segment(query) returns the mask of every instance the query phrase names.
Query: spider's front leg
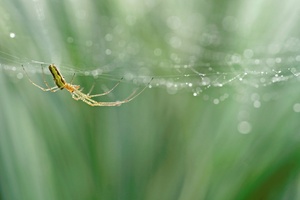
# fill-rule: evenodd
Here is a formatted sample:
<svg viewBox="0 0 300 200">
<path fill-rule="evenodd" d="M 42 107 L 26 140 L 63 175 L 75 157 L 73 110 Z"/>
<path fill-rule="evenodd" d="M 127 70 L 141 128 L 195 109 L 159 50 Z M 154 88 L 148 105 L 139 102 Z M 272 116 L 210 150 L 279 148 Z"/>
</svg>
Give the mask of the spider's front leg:
<svg viewBox="0 0 300 200">
<path fill-rule="evenodd" d="M 22 66 L 22 67 L 24 71 L 26 76 L 30 83 L 43 91 L 48 92 L 48 91 L 55 92 L 59 90 L 60 89 L 56 86 L 50 88 L 48 84 L 45 79 L 43 71 L 42 71 L 43 75 L 43 80 L 47 88 L 45 88 L 39 85 L 32 81 L 28 74 L 23 65 Z M 43 68 L 41 69 L 43 70 Z"/>
</svg>

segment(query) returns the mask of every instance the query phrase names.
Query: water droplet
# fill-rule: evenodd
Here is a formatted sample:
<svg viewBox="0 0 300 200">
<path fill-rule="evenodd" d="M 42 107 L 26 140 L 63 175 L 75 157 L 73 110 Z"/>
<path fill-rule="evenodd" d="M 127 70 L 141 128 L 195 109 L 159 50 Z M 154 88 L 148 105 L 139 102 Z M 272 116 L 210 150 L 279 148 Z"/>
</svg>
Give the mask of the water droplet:
<svg viewBox="0 0 300 200">
<path fill-rule="evenodd" d="M 202 80 L 202 85 L 205 85 L 203 86 L 208 85 L 210 84 L 210 79 L 207 77 L 203 77 Z"/>
<path fill-rule="evenodd" d="M 230 96 L 226 93 L 220 97 L 221 102 L 222 101 L 226 100 L 226 99 Z"/>
<path fill-rule="evenodd" d="M 271 67 L 273 67 L 275 64 L 275 59 L 271 58 L 268 58 L 266 61 L 267 65 Z"/>
<path fill-rule="evenodd" d="M 92 75 L 95 77 L 97 77 L 99 74 L 97 70 L 93 70 L 95 71 L 92 71 Z"/>
<path fill-rule="evenodd" d="M 91 47 L 93 44 L 94 43 L 90 40 L 87 40 L 85 43 L 87 47 Z"/>
<path fill-rule="evenodd" d="M 15 38 L 16 36 L 16 34 L 12 32 L 9 34 L 10 38 Z"/>
<path fill-rule="evenodd" d="M 171 37 L 169 42 L 172 47 L 175 48 L 179 48 L 180 47 L 182 43 L 181 39 L 175 36 Z"/>
<path fill-rule="evenodd" d="M 239 111 L 238 116 L 237 115 L 238 120 L 243 121 L 246 119 L 248 119 L 250 115 L 248 111 L 244 110 L 240 110 L 242 111 Z"/>
<path fill-rule="evenodd" d="M 231 61 L 234 63 L 239 63 L 241 60 L 241 56 L 238 54 L 234 54 L 233 56 L 232 54 Z"/>
<path fill-rule="evenodd" d="M 108 41 L 112 41 L 113 39 L 113 38 L 112 34 L 106 34 L 105 36 L 105 40 Z"/>
<path fill-rule="evenodd" d="M 215 104 L 219 104 L 220 102 L 220 100 L 218 99 L 214 99 L 213 102 Z"/>
<path fill-rule="evenodd" d="M 167 19 L 167 24 L 169 27 L 170 28 L 174 30 L 178 29 L 178 27 L 179 29 L 181 25 L 181 21 L 179 17 L 175 16 L 172 16 Z"/>
<path fill-rule="evenodd" d="M 133 25 L 136 23 L 136 17 L 132 15 L 128 15 L 127 17 L 126 15 L 126 22 L 127 24 L 132 26 Z"/>
<path fill-rule="evenodd" d="M 170 94 L 176 94 L 178 90 L 178 88 L 176 87 L 167 87 L 167 92 Z"/>
<path fill-rule="evenodd" d="M 257 100 L 253 102 L 253 106 L 256 108 L 259 108 L 261 106 L 261 102 Z"/>
<path fill-rule="evenodd" d="M 250 132 L 252 128 L 251 124 L 247 121 L 241 121 L 238 125 L 238 131 L 242 134 L 246 134 L 250 133 Z"/>
<path fill-rule="evenodd" d="M 134 77 L 135 76 L 131 73 L 126 73 L 124 77 L 126 81 L 127 80 L 128 81 L 133 79 Z"/>
<path fill-rule="evenodd" d="M 106 55 L 111 55 L 112 53 L 113 52 L 109 49 L 106 49 L 105 51 Z"/>
<path fill-rule="evenodd" d="M 275 59 L 276 64 L 277 63 L 281 63 L 282 59 L 278 57 L 276 58 Z"/>
<path fill-rule="evenodd" d="M 17 76 L 18 79 L 22 79 L 23 78 L 23 74 L 22 73 L 18 73 Z"/>
<path fill-rule="evenodd" d="M 254 50 L 248 49 L 244 50 L 244 54 L 243 52 L 244 57 L 248 59 L 252 58 L 254 54 L 253 51 Z"/>
<path fill-rule="evenodd" d="M 74 41 L 75 40 L 71 37 L 68 37 L 67 40 L 68 43 L 73 43 Z"/>
<path fill-rule="evenodd" d="M 156 48 L 154 51 L 154 55 L 156 56 L 160 56 L 162 54 L 162 50 L 160 48 Z"/>
<path fill-rule="evenodd" d="M 252 101 L 259 100 L 260 99 L 260 95 L 256 93 L 252 93 L 254 94 L 251 94 L 251 99 Z"/>
<path fill-rule="evenodd" d="M 295 103 L 297 104 L 294 104 L 293 108 L 294 112 L 300 112 L 300 103 Z"/>
<path fill-rule="evenodd" d="M 209 96 L 205 94 L 204 96 L 203 94 L 203 100 L 205 100 L 205 101 L 209 100 Z"/>
<path fill-rule="evenodd" d="M 260 60 L 259 59 L 255 59 L 254 63 L 257 65 L 260 64 Z"/>
</svg>

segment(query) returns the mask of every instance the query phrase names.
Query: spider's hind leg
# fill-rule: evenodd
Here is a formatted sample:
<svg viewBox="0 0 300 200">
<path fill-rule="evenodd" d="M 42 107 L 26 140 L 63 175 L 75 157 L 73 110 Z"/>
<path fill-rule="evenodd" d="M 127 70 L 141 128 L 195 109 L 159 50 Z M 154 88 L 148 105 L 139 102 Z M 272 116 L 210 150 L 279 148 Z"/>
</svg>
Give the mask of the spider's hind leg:
<svg viewBox="0 0 300 200">
<path fill-rule="evenodd" d="M 112 88 L 105 92 L 104 93 L 91 95 L 90 94 L 94 88 L 95 84 L 95 83 L 93 84 L 90 90 L 87 94 L 88 97 L 91 98 L 95 97 L 108 95 L 110 93 L 118 86 L 123 79 L 123 76 Z"/>
<path fill-rule="evenodd" d="M 127 98 L 122 101 L 120 101 L 121 104 L 126 103 L 131 101 L 137 97 L 147 89 L 151 83 L 153 79 L 153 76 L 150 81 L 149 81 L 147 85 L 138 92 L 138 88 L 133 91 Z"/>
</svg>

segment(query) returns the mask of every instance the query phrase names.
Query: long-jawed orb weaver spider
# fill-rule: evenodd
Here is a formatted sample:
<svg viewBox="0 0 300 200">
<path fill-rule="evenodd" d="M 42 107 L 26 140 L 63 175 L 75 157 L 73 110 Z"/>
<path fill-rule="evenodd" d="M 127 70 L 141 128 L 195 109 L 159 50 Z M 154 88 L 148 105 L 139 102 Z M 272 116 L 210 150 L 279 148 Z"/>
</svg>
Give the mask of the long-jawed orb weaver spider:
<svg viewBox="0 0 300 200">
<path fill-rule="evenodd" d="M 48 67 L 53 77 L 56 86 L 50 88 L 48 84 L 45 79 L 44 74 L 43 68 L 42 67 L 43 78 L 44 82 L 47 87 L 48 88 L 44 88 L 33 82 L 30 78 L 25 69 L 23 65 L 22 66 L 25 73 L 29 81 L 35 86 L 44 91 L 47 91 L 56 92 L 60 90 L 65 89 L 71 93 L 73 99 L 77 100 L 81 100 L 91 106 L 118 106 L 124 103 L 130 102 L 132 100 L 142 93 L 147 87 L 149 85 L 153 78 L 151 80 L 140 92 L 136 93 L 137 91 L 138 90 L 134 90 L 131 95 L 130 95 L 125 99 L 121 101 L 109 102 L 102 102 L 93 100 L 92 98 L 106 95 L 113 91 L 118 85 L 119 85 L 120 81 L 111 89 L 109 91 L 99 94 L 90 95 L 93 89 L 94 85 L 91 87 L 90 91 L 86 94 L 82 92 L 82 90 L 79 85 L 73 85 L 72 83 L 75 73 L 70 83 L 67 83 L 66 81 L 57 68 L 54 64 L 50 64 L 49 67 Z"/>
</svg>

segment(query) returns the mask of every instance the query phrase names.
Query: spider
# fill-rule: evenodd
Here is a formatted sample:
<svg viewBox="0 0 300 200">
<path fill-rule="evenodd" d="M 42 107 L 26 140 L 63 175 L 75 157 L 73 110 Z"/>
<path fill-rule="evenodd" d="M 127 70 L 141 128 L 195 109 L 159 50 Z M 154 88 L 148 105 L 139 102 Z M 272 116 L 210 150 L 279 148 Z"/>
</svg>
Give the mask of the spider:
<svg viewBox="0 0 300 200">
<path fill-rule="evenodd" d="M 146 85 L 140 92 L 136 93 L 138 91 L 136 90 L 135 90 L 125 99 L 121 101 L 109 102 L 102 102 L 93 100 L 92 98 L 106 95 L 113 91 L 119 84 L 121 80 L 113 87 L 109 90 L 103 93 L 98 94 L 90 95 L 94 87 L 94 84 L 91 88 L 90 91 L 86 94 L 82 92 L 83 88 L 81 89 L 80 90 L 80 85 L 73 85 L 72 83 L 75 73 L 70 83 L 66 82 L 66 81 L 57 68 L 54 64 L 50 64 L 48 68 L 52 75 L 56 86 L 50 88 L 48 84 L 45 79 L 44 74 L 43 68 L 42 67 L 43 78 L 44 82 L 47 87 L 48 88 L 44 88 L 33 82 L 30 78 L 25 69 L 23 65 L 22 66 L 25 73 L 28 79 L 33 85 L 46 92 L 48 91 L 55 92 L 59 91 L 60 90 L 65 89 L 71 93 L 73 99 L 78 100 L 80 100 L 91 106 L 120 106 L 121 104 L 129 102 L 135 98 L 143 92 L 147 87 Z M 153 78 L 152 78 L 150 82 L 147 84 L 149 85 Z"/>
</svg>

